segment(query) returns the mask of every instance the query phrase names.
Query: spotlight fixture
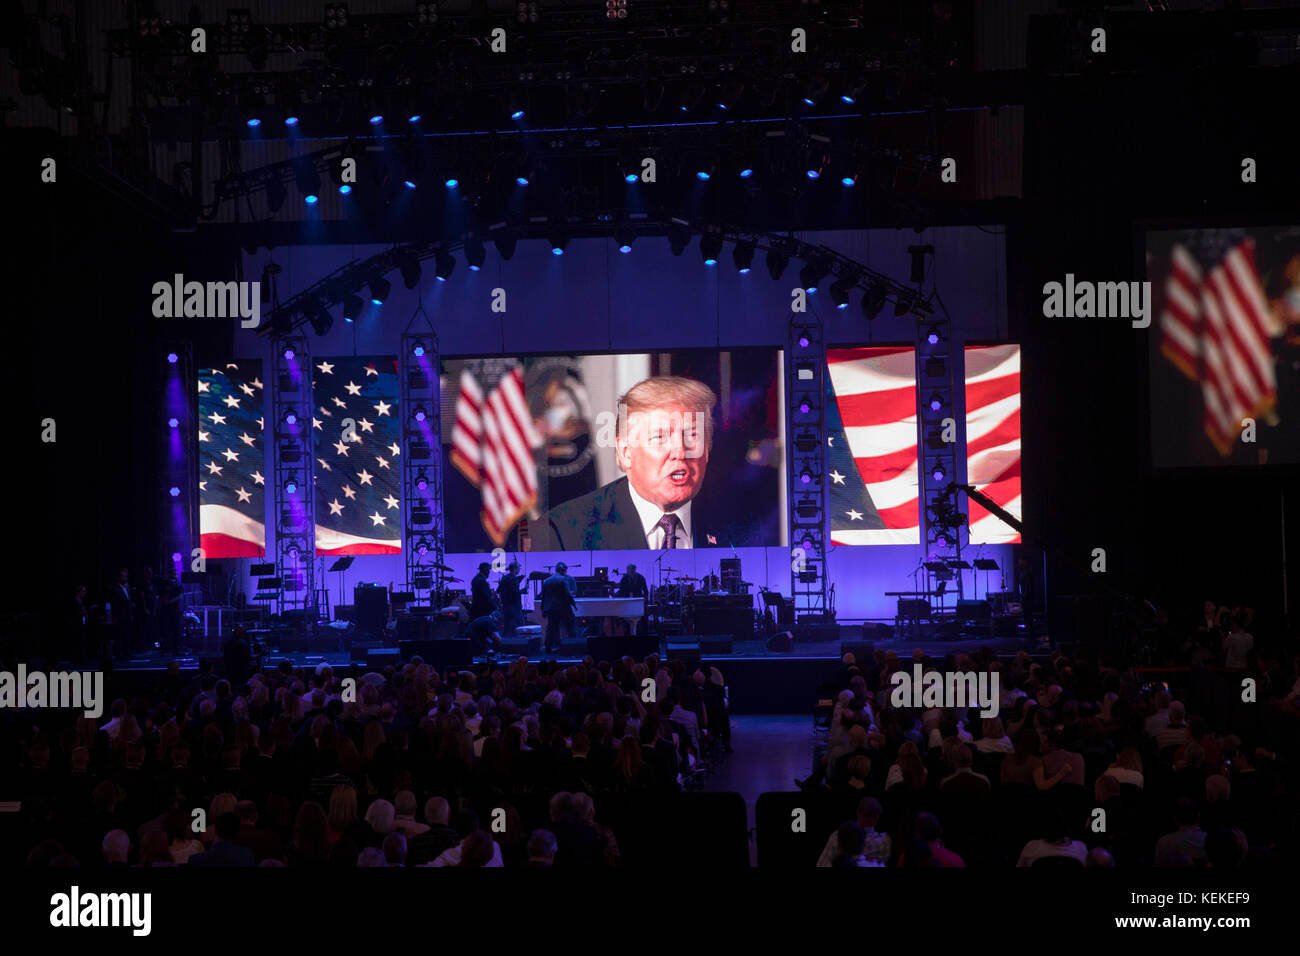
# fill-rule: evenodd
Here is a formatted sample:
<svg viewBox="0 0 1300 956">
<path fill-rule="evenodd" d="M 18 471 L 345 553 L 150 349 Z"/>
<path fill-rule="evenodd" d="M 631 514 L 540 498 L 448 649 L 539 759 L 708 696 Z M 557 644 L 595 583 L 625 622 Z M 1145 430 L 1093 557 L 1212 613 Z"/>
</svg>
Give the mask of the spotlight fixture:
<svg viewBox="0 0 1300 956">
<path fill-rule="evenodd" d="M 756 250 L 756 244 L 751 240 L 738 240 L 733 250 L 733 261 L 740 274 L 748 274 L 751 270 L 752 263 Z"/>
<path fill-rule="evenodd" d="M 468 267 L 472 271 L 480 271 L 485 261 L 486 255 L 485 248 L 482 240 L 476 237 L 469 237 L 464 244 L 464 252 Z"/>
<path fill-rule="evenodd" d="M 668 225 L 667 234 L 671 252 L 675 256 L 680 256 L 690 241 L 691 231 L 688 225 L 675 219 Z"/>
<path fill-rule="evenodd" d="M 360 297 L 353 294 L 345 295 L 342 301 L 342 316 L 346 322 L 353 322 L 359 317 L 362 307 L 362 303 Z"/>
<path fill-rule="evenodd" d="M 288 425 L 293 426 L 297 424 L 297 416 L 295 411 L 292 407 L 286 410 L 282 420 Z"/>
<path fill-rule="evenodd" d="M 811 471 L 805 468 L 800 475 L 800 483 L 806 486 L 812 483 L 814 477 Z"/>
<path fill-rule="evenodd" d="M 548 237 L 551 247 L 551 253 L 555 256 L 559 256 L 563 255 L 570 239 L 567 234 L 561 230 L 556 230 Z"/>
<path fill-rule="evenodd" d="M 829 273 L 829 269 L 824 259 L 814 256 L 808 260 L 800 272 L 800 286 L 810 294 L 815 293 L 821 280 Z"/>
<path fill-rule="evenodd" d="M 911 309 L 911 304 L 912 298 L 910 294 L 903 292 L 897 296 L 894 309 L 894 316 L 899 317 L 907 314 Z"/>
<path fill-rule="evenodd" d="M 942 409 L 944 401 L 941 395 L 937 392 L 934 392 L 930 398 L 929 403 L 930 410 L 936 412 Z"/>
<path fill-rule="evenodd" d="M 716 264 L 722 249 L 723 241 L 720 233 L 710 231 L 700 238 L 700 253 L 705 264 L 711 266 Z"/>
<path fill-rule="evenodd" d="M 286 346 L 283 350 L 282 355 L 285 361 L 292 362 L 295 360 L 295 350 L 290 346 Z"/>
<path fill-rule="evenodd" d="M 942 463 L 936 462 L 931 471 L 931 477 L 936 483 L 942 481 L 946 476 L 946 470 L 943 466 Z"/>
<path fill-rule="evenodd" d="M 291 478 L 286 481 L 285 488 L 286 493 L 292 495 L 297 493 L 297 483 L 295 479 Z"/>
<path fill-rule="evenodd" d="M 382 276 L 376 276 L 369 282 L 369 286 L 371 293 L 371 300 L 373 304 L 378 305 L 384 304 L 391 290 L 391 283 Z"/>
<path fill-rule="evenodd" d="M 415 479 L 415 486 L 418 491 L 423 492 L 428 490 L 429 486 L 428 478 L 424 472 L 420 472 Z"/>
<path fill-rule="evenodd" d="M 314 204 L 318 201 L 321 185 L 320 175 L 309 158 L 303 157 L 296 161 L 293 167 L 296 186 L 303 195 L 305 203 Z"/>
<path fill-rule="evenodd" d="M 455 260 L 451 253 L 444 249 L 439 249 L 435 254 L 435 274 L 438 281 L 446 281 L 454 270 L 455 264 Z"/>
<path fill-rule="evenodd" d="M 348 3 L 326 3 L 325 8 L 325 29 L 330 30 L 337 30 L 345 28 L 348 23 Z"/>
<path fill-rule="evenodd" d="M 181 490 L 176 486 L 172 486 L 169 490 L 170 496 L 174 498 L 179 496 Z"/>
<path fill-rule="evenodd" d="M 860 276 L 857 270 L 852 268 L 846 268 L 837 280 L 831 284 L 830 289 L 831 299 L 837 309 L 847 309 L 850 291 L 855 288 L 859 280 Z"/>
<path fill-rule="evenodd" d="M 938 326 L 932 324 L 928 329 L 926 335 L 926 340 L 929 345 L 938 345 L 942 340 L 942 334 Z"/>
<path fill-rule="evenodd" d="M 168 424 L 170 428 L 174 429 L 178 428 L 179 424 L 179 420 L 175 417 L 168 418 Z"/>
<path fill-rule="evenodd" d="M 428 416 L 423 406 L 417 406 L 413 412 L 413 416 L 417 422 L 421 422 L 422 423 L 426 421 Z"/>
<path fill-rule="evenodd" d="M 785 247 L 773 245 L 768 251 L 766 257 L 766 266 L 770 276 L 774 280 L 779 280 L 789 264 L 790 256 Z"/>
<path fill-rule="evenodd" d="M 879 314 L 886 303 L 887 297 L 886 289 L 878 283 L 873 283 L 864 295 L 861 302 L 861 306 L 864 316 L 868 320 L 874 320 Z"/>
<path fill-rule="evenodd" d="M 403 249 L 396 253 L 395 258 L 406 289 L 415 289 L 418 285 L 421 272 L 421 268 L 418 257 L 414 252 L 408 249 Z"/>
<path fill-rule="evenodd" d="M 630 253 L 636 234 L 630 225 L 624 224 L 618 228 L 616 235 L 620 253 Z"/>
<path fill-rule="evenodd" d="M 414 356 L 419 357 L 423 357 L 426 353 L 425 345 L 420 340 L 414 343 L 412 350 Z"/>
<path fill-rule="evenodd" d="M 308 308 L 307 316 L 312 327 L 317 335 L 324 336 L 330 331 L 333 323 L 333 316 L 320 300 L 315 300 Z"/>
<path fill-rule="evenodd" d="M 178 354 L 174 352 L 167 353 L 166 359 L 169 364 L 176 364 L 178 361 Z"/>
<path fill-rule="evenodd" d="M 511 229 L 503 225 L 492 228 L 492 238 L 497 250 L 503 261 L 510 261 L 515 251 L 517 243 L 517 236 Z"/>
</svg>

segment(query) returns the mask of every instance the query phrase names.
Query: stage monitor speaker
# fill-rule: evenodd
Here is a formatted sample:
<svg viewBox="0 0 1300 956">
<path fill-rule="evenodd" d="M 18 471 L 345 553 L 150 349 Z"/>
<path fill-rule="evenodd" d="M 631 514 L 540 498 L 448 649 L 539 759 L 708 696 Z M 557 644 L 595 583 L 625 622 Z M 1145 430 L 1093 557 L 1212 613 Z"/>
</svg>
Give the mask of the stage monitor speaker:
<svg viewBox="0 0 1300 956">
<path fill-rule="evenodd" d="M 962 622 L 987 623 L 991 621 L 992 611 L 990 603 L 986 600 L 958 600 L 955 611 L 955 619 Z"/>
<path fill-rule="evenodd" d="M 853 653 L 857 666 L 862 667 L 871 665 L 874 659 L 875 644 L 870 641 L 840 641 L 840 648 L 841 659 L 846 653 Z"/>
<path fill-rule="evenodd" d="M 862 625 L 861 639 L 866 642 L 880 641 L 882 642 L 892 639 L 894 635 L 894 625 L 875 622 L 867 622 Z"/>
<path fill-rule="evenodd" d="M 459 636 L 462 628 L 458 617 L 454 612 L 448 613 L 439 612 L 428 617 L 428 625 L 426 633 L 428 639 L 441 641 L 454 639 Z"/>
<path fill-rule="evenodd" d="M 733 651 L 733 640 L 731 635 L 697 635 L 700 642 L 701 655 L 731 655 Z"/>
<path fill-rule="evenodd" d="M 388 617 L 388 593 L 386 587 L 375 585 L 357 585 L 354 590 L 355 621 L 358 631 L 366 634 L 379 635 L 383 634 L 386 628 Z"/>
<path fill-rule="evenodd" d="M 619 659 L 622 655 L 620 648 L 620 638 L 613 636 L 600 635 L 586 638 L 587 653 L 598 662 L 604 661 L 611 663 Z"/>
<path fill-rule="evenodd" d="M 588 653 L 598 662 L 602 660 L 612 663 L 625 656 L 632 657 L 635 662 L 642 662 L 649 654 L 658 652 L 659 642 L 657 637 L 648 635 L 606 636 L 587 637 Z"/>
<path fill-rule="evenodd" d="M 698 662 L 700 658 L 700 645 L 697 640 L 672 637 L 666 639 L 666 660 L 676 660 L 688 663 Z"/>
<path fill-rule="evenodd" d="M 769 638 L 766 643 L 767 650 L 781 652 L 790 652 L 793 650 L 794 636 L 790 631 L 784 631 L 776 634 Z"/>
<path fill-rule="evenodd" d="M 401 615 L 396 618 L 396 627 L 397 638 L 399 642 L 427 639 L 429 626 L 427 618 L 416 615 Z"/>
<path fill-rule="evenodd" d="M 740 641 L 753 639 L 753 613 L 751 607 L 715 607 L 701 606 L 698 602 L 694 609 L 694 625 L 697 633 L 718 634 L 729 634 L 733 640 Z"/>
<path fill-rule="evenodd" d="M 371 671 L 378 671 L 389 665 L 400 665 L 401 661 L 400 651 L 398 648 L 374 647 L 367 650 L 365 661 L 367 669 Z"/>
</svg>

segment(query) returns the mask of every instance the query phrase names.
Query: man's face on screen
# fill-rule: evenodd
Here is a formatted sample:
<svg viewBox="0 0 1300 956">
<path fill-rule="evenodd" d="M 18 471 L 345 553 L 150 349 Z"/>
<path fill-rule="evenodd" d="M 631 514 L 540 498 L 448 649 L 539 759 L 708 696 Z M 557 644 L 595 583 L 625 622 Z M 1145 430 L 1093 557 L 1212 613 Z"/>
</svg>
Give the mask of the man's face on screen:
<svg viewBox="0 0 1300 956">
<path fill-rule="evenodd" d="M 699 491 L 707 468 L 709 453 L 705 415 L 680 404 L 671 404 L 629 414 L 626 428 L 616 441 L 620 463 L 628 475 L 631 485 L 642 497 L 666 511 L 674 510 L 694 498 Z"/>
</svg>

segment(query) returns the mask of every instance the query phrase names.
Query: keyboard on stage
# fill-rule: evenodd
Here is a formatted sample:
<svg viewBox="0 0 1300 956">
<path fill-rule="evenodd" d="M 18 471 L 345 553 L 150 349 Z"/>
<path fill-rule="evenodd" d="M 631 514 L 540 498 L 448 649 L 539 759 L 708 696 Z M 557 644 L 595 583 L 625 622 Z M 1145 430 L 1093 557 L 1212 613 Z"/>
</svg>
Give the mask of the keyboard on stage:
<svg viewBox="0 0 1300 956">
<path fill-rule="evenodd" d="M 614 617 L 627 620 L 633 632 L 639 621 L 645 614 L 645 598 L 634 598 L 580 597 L 575 599 L 575 615 L 580 618 Z"/>
</svg>

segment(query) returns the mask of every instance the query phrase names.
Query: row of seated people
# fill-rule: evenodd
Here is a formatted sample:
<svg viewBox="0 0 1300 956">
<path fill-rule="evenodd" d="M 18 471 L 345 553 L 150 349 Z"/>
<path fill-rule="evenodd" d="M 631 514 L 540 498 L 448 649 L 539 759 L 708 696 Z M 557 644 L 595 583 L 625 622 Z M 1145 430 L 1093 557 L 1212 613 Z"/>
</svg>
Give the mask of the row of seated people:
<svg viewBox="0 0 1300 956">
<path fill-rule="evenodd" d="M 830 690 L 841 685 L 830 720 L 827 748 L 816 757 L 813 775 L 797 782 L 809 796 L 831 799 L 830 819 L 852 822 L 852 806 L 865 795 L 881 800 L 885 826 L 903 838 L 918 812 L 931 812 L 943 819 L 948 845 L 976 864 L 1014 864 L 1035 830 L 1062 828 L 1072 838 L 1106 850 L 1120 866 L 1165 865 L 1169 854 L 1157 849 L 1158 840 L 1185 827 L 1190 831 L 1230 830 L 1252 859 L 1295 851 L 1300 768 L 1295 758 L 1300 730 L 1300 660 L 1270 676 L 1266 661 L 1254 661 L 1259 700 L 1241 701 L 1239 675 L 1216 675 L 1226 694 L 1238 691 L 1237 704 L 1196 713 L 1162 686 L 1143 686 L 1136 674 L 1099 665 L 1097 658 L 1057 655 L 1049 662 L 1033 662 L 1025 655 L 1006 667 L 984 652 L 951 656 L 938 670 L 998 670 L 1002 690 L 998 716 L 981 716 L 978 710 L 895 708 L 889 700 L 890 675 L 904 666 L 895 654 L 879 653 L 866 667 L 847 657 Z M 919 652 L 913 657 L 927 670 L 935 664 Z"/>
<path fill-rule="evenodd" d="M 354 689 L 328 667 L 301 674 L 288 665 L 252 674 L 237 688 L 206 668 L 193 682 L 171 671 L 153 697 L 115 701 L 102 727 L 86 717 L 62 726 L 53 711 L 35 723 L 0 716 L 0 741 L 17 770 L 0 788 L 22 803 L 21 832 L 27 848 L 51 840 L 76 859 L 98 861 L 106 833 L 122 830 L 138 848 L 147 832 L 174 830 L 198 808 L 208 815 L 204 831 L 214 841 L 219 819 L 250 808 L 287 836 L 310 805 L 333 813 L 353 793 L 364 809 L 380 801 L 427 806 L 431 799 L 444 801 L 451 817 L 464 810 L 489 815 L 503 807 L 518 806 L 531 831 L 552 823 L 545 801 L 559 790 L 622 797 L 671 795 L 692 787 L 704 755 L 720 746 L 729 723 L 718 669 L 687 671 L 680 662 L 661 663 L 654 654 L 645 661 L 585 662 L 569 667 L 516 661 L 443 676 L 417 658 L 382 674 L 353 672 Z M 647 680 L 655 693 L 642 693 Z"/>
</svg>

